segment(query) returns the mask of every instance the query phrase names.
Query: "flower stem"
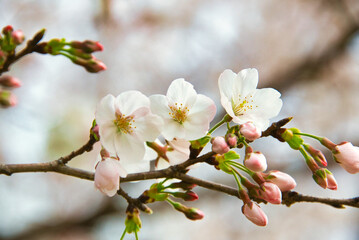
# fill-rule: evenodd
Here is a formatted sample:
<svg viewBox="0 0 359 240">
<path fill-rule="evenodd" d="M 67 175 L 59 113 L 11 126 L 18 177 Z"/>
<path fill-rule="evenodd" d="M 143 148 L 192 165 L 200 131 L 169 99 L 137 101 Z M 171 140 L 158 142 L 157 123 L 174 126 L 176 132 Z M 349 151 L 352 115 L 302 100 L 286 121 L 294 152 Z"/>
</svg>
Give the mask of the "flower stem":
<svg viewBox="0 0 359 240">
<path fill-rule="evenodd" d="M 305 136 L 315 139 L 319 141 L 323 141 L 321 140 L 324 138 L 316 136 L 311 134 L 305 133 L 293 133 L 297 135 Z"/>
<path fill-rule="evenodd" d="M 245 172 L 251 176 L 253 175 L 253 172 L 243 165 L 234 161 L 228 161 L 228 164 L 233 166 Z"/>
<path fill-rule="evenodd" d="M 207 135 L 211 135 L 215 130 L 223 124 L 227 122 L 230 122 L 232 118 L 227 114 L 226 114 L 220 122 L 219 122 L 213 127 L 208 131 Z"/>
<path fill-rule="evenodd" d="M 125 228 L 122 235 L 121 236 L 120 240 L 123 240 L 126 234 L 126 226 Z"/>
<path fill-rule="evenodd" d="M 244 189 L 243 188 L 239 180 L 235 170 L 232 168 L 232 173 L 238 186 L 238 190 L 240 191 Z"/>
</svg>

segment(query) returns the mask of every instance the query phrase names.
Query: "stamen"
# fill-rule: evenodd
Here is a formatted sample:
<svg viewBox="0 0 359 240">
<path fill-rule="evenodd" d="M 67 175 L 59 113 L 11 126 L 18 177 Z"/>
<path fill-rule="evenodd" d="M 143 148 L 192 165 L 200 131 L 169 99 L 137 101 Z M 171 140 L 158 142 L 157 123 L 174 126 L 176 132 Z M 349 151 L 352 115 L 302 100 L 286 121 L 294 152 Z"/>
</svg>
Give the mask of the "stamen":
<svg viewBox="0 0 359 240">
<path fill-rule="evenodd" d="M 254 102 L 252 98 L 254 96 L 252 95 L 247 95 L 242 102 L 241 96 L 238 96 L 238 101 L 234 101 L 232 98 L 232 108 L 235 115 L 238 116 L 244 115 L 247 111 L 251 110 L 258 107 L 257 105 L 253 105 Z"/>
<path fill-rule="evenodd" d="M 127 118 L 124 114 L 118 113 L 116 113 L 116 119 L 113 121 L 114 123 L 117 127 L 118 132 L 121 132 L 125 134 L 131 133 L 129 134 L 133 133 L 133 128 L 137 128 L 132 126 L 132 125 L 135 121 L 133 118 L 133 116 L 127 116 Z"/>
<path fill-rule="evenodd" d="M 172 119 L 180 123 L 181 124 L 187 119 L 187 115 L 189 111 L 188 107 L 184 107 L 183 109 L 183 104 L 181 103 L 182 104 L 175 103 L 174 106 L 169 106 L 171 111 L 172 112 L 169 112 L 170 117 L 172 117 Z M 179 105 L 181 106 L 178 106 Z"/>
</svg>

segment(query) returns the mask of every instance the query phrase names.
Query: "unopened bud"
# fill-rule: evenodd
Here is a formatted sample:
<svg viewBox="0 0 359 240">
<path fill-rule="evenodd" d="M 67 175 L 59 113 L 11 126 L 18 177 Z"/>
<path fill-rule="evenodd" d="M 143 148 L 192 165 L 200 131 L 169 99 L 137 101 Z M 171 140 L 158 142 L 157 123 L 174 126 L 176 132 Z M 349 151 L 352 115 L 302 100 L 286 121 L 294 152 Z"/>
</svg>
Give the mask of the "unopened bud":
<svg viewBox="0 0 359 240">
<path fill-rule="evenodd" d="M 337 190 L 337 185 L 336 181 L 334 177 L 330 171 L 324 168 L 321 168 L 319 169 L 313 173 L 313 178 L 319 186 L 320 186 L 325 189 L 327 188 L 331 190 Z"/>
<path fill-rule="evenodd" d="M 87 65 L 84 65 L 85 68 L 88 72 L 95 73 L 102 71 L 107 69 L 107 68 L 104 63 L 99 60 L 98 60 L 94 58 L 95 59 L 88 60 L 86 64 Z"/>
<path fill-rule="evenodd" d="M 335 161 L 339 163 L 346 171 L 352 174 L 358 173 L 359 171 L 359 147 L 351 145 L 353 144 L 349 142 L 344 142 L 335 146 L 335 147 L 332 151 Z"/>
<path fill-rule="evenodd" d="M 92 53 L 98 51 L 102 51 L 103 49 L 103 47 L 98 41 L 86 40 L 83 42 L 77 41 L 73 41 L 70 43 L 71 47 L 75 48 L 80 49 L 87 53 Z"/>
<path fill-rule="evenodd" d="M 199 197 L 198 196 L 195 192 L 191 191 L 186 191 L 188 192 L 171 192 L 171 196 L 172 195 L 175 197 L 183 199 L 185 201 L 193 201 L 198 200 Z"/>
<path fill-rule="evenodd" d="M 2 33 L 5 35 L 10 34 L 13 32 L 13 27 L 10 25 L 7 26 L 2 29 Z"/>
<path fill-rule="evenodd" d="M 0 90 L 0 106 L 3 107 L 11 107 L 16 105 L 17 103 L 17 99 L 15 95 L 12 92 L 4 90 Z"/>
<path fill-rule="evenodd" d="M 227 153 L 230 149 L 226 142 L 226 140 L 224 138 L 219 136 L 220 137 L 217 137 L 213 138 L 211 142 L 212 142 L 212 151 L 219 154 L 223 154 Z"/>
<path fill-rule="evenodd" d="M 228 146 L 232 148 L 237 147 L 237 145 L 238 139 L 236 135 L 232 133 L 230 133 L 226 135 L 225 138 L 228 144 Z"/>
<path fill-rule="evenodd" d="M 275 171 L 270 171 L 268 176 L 265 178 L 269 181 L 275 184 L 279 187 L 282 192 L 289 191 L 296 187 L 296 183 L 294 179 L 289 175 L 283 172 L 278 171 L 274 170 Z"/>
<path fill-rule="evenodd" d="M 11 34 L 11 37 L 13 41 L 16 45 L 19 45 L 24 41 L 25 37 L 22 31 L 20 30 L 15 30 L 17 31 L 13 31 Z"/>
<path fill-rule="evenodd" d="M 185 181 L 180 181 L 182 182 L 177 182 L 173 183 L 166 187 L 169 188 L 173 189 L 177 188 L 180 188 L 184 190 L 191 190 L 198 185 L 196 185 L 196 184 L 184 182 Z"/>
<path fill-rule="evenodd" d="M 313 157 L 315 161 L 323 165 L 323 166 L 327 166 L 327 161 L 324 155 L 321 151 L 314 148 L 311 145 L 305 144 L 303 145 L 306 151 Z"/>
<path fill-rule="evenodd" d="M 244 165 L 249 169 L 255 172 L 262 172 L 266 170 L 267 168 L 267 162 L 265 157 L 260 151 L 252 152 L 253 150 L 249 147 L 247 147 L 246 150 L 246 155 L 244 161 Z"/>
<path fill-rule="evenodd" d="M 279 187 L 275 184 L 270 182 L 265 182 L 261 185 L 261 189 L 259 191 L 259 195 L 258 197 L 270 203 L 275 204 L 280 204 L 282 199 L 281 191 Z"/>
<path fill-rule="evenodd" d="M 251 202 L 247 203 L 245 203 L 242 207 L 242 212 L 246 217 L 249 220 L 255 224 L 259 226 L 266 226 L 268 222 L 268 219 L 266 215 L 263 211 L 259 206 L 258 204 Z"/>
<path fill-rule="evenodd" d="M 261 136 L 261 129 L 257 128 L 252 122 L 246 122 L 240 126 L 240 132 L 247 140 L 252 141 L 256 140 L 257 139 Z"/>
<path fill-rule="evenodd" d="M 0 85 L 4 87 L 15 88 L 19 87 L 21 86 L 21 82 L 16 78 L 9 75 L 2 75 L 4 76 L 0 76 Z"/>
</svg>

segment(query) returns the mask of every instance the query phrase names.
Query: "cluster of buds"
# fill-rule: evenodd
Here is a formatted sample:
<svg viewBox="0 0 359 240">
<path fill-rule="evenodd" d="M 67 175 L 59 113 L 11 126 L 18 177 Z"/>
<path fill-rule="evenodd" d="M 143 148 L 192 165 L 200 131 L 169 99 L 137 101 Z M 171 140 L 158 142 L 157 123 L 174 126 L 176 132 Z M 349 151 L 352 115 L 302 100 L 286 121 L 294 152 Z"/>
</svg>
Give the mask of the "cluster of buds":
<svg viewBox="0 0 359 240">
<path fill-rule="evenodd" d="M 5 108 L 8 107 L 15 106 L 17 103 L 17 99 L 15 95 L 11 90 L 14 88 L 17 88 L 21 86 L 21 82 L 16 78 L 9 75 L 2 75 L 4 76 L 0 76 L 0 106 Z"/>
<path fill-rule="evenodd" d="M 23 42 L 25 38 L 23 32 L 20 30 L 14 30 L 12 26 L 8 25 L 2 29 L 2 35 L 0 35 L 0 67 L 3 65 L 6 59 L 9 55 L 13 55 L 14 53 L 15 48 Z"/>
<path fill-rule="evenodd" d="M 13 56 L 15 53 L 15 48 L 23 42 L 25 38 L 23 32 L 20 30 L 14 30 L 12 26 L 8 25 L 2 29 L 0 36 L 0 69 L 1 69 L 9 56 Z M 17 104 L 17 99 L 15 95 L 11 90 L 12 88 L 16 88 L 21 86 L 21 82 L 16 78 L 8 75 L 3 75 L 5 76 L 0 76 L 0 107 L 4 108 L 14 106 Z"/>
<path fill-rule="evenodd" d="M 47 53 L 53 55 L 62 55 L 70 59 L 74 63 L 78 65 L 83 66 L 88 72 L 95 73 L 99 72 L 106 69 L 105 64 L 96 58 L 92 54 L 95 52 L 103 50 L 103 46 L 99 42 L 90 40 L 86 40 L 81 42 L 79 41 L 74 41 L 68 42 L 64 39 L 52 39 L 48 42 L 43 42 L 38 45 L 37 51 L 40 53 Z"/>
<path fill-rule="evenodd" d="M 336 190 L 337 188 L 337 184 L 335 179 L 332 173 L 326 168 L 327 164 L 327 161 L 324 155 L 321 151 L 316 149 L 308 144 L 304 143 L 302 136 L 306 136 L 317 140 L 324 146 L 332 152 L 334 160 L 338 163 L 348 172 L 352 174 L 359 172 L 359 147 L 353 146 L 350 142 L 345 142 L 338 144 L 333 143 L 329 139 L 320 137 L 305 133 L 301 133 L 299 129 L 295 128 L 288 129 L 280 129 L 280 134 L 283 140 L 287 142 L 292 149 L 299 150 L 304 157 L 307 165 L 312 172 L 313 178 L 318 185 L 325 189 Z"/>
</svg>

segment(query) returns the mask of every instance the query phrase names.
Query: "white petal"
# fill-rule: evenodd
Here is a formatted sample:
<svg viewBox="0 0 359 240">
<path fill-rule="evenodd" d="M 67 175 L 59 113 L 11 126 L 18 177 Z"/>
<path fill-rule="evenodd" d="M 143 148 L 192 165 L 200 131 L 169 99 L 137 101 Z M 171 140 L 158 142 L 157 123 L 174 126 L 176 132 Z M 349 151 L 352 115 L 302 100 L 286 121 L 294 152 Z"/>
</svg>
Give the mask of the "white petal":
<svg viewBox="0 0 359 240">
<path fill-rule="evenodd" d="M 149 114 L 145 116 L 137 119 L 136 119 L 133 125 L 134 134 L 136 135 L 139 140 L 140 138 L 143 142 L 146 141 L 153 141 L 158 137 L 163 126 L 163 119 L 158 116 L 153 114 Z"/>
<path fill-rule="evenodd" d="M 143 142 L 129 134 L 117 134 L 115 140 L 115 144 L 116 152 L 120 159 L 120 163 L 127 169 L 123 162 L 136 163 L 142 160 L 144 156 L 145 152 L 145 147 Z"/>
<path fill-rule="evenodd" d="M 177 79 L 172 82 L 168 89 L 167 93 L 167 97 L 170 105 L 174 105 L 176 103 L 181 104 L 181 102 L 184 106 L 189 108 L 195 103 L 197 95 L 196 91 L 194 89 L 193 85 L 181 78 L 182 79 Z"/>
<path fill-rule="evenodd" d="M 156 114 L 165 119 L 171 119 L 171 118 L 169 114 L 171 111 L 168 105 L 168 101 L 166 96 L 157 94 L 158 95 L 153 95 L 149 97 L 151 104 L 151 109 L 152 113 Z"/>
<path fill-rule="evenodd" d="M 178 139 L 171 141 L 168 143 L 171 148 L 173 148 L 173 150 L 171 151 L 167 151 L 167 157 L 169 158 L 170 164 L 170 165 L 174 165 L 182 163 L 187 160 L 188 160 L 190 153 L 190 142 L 186 140 L 182 139 Z"/>
<path fill-rule="evenodd" d="M 165 169 L 171 166 L 170 163 L 169 163 L 165 160 L 161 158 L 160 158 L 157 164 L 156 169 L 159 170 Z"/>
<path fill-rule="evenodd" d="M 253 68 L 247 68 L 249 69 L 244 69 L 238 73 L 236 81 L 236 83 L 238 82 L 242 82 L 241 87 L 241 91 L 238 93 L 240 94 L 244 97 L 255 90 L 258 84 L 258 73 L 257 69 Z"/>
<path fill-rule="evenodd" d="M 186 135 L 184 126 L 181 124 L 171 119 L 172 120 L 168 120 L 164 121 L 164 126 L 161 133 L 162 133 L 163 137 L 168 140 L 172 140 L 174 138 L 181 138 L 181 139 L 185 138 Z"/>
<path fill-rule="evenodd" d="M 210 122 L 212 121 L 214 117 L 216 112 L 216 108 L 215 104 L 212 99 L 201 94 L 197 94 L 197 99 L 195 103 L 188 113 L 188 118 L 196 118 L 201 117 L 206 118 L 207 121 Z"/>
<path fill-rule="evenodd" d="M 110 123 L 106 123 L 99 126 L 100 141 L 104 148 L 111 153 L 114 154 L 116 153 L 116 149 L 114 143 L 117 133 L 118 135 L 117 128 L 113 123 L 109 122 Z"/>
<path fill-rule="evenodd" d="M 108 95 L 101 99 L 101 100 L 97 107 L 95 115 L 96 121 L 98 125 L 100 125 L 113 120 L 115 119 L 115 103 L 114 105 L 115 99 L 113 95 L 109 94 Z"/>
<path fill-rule="evenodd" d="M 255 116 L 265 118 L 271 118 L 277 116 L 281 109 L 282 105 L 282 100 L 280 99 L 280 95 L 281 95 L 277 90 L 270 88 L 267 88 L 263 89 L 258 89 L 253 97 L 254 103 L 254 105 L 257 105 L 258 107 L 257 109 L 253 109 L 253 112 Z"/>
<path fill-rule="evenodd" d="M 126 116 L 130 115 L 136 111 L 138 109 L 143 107 L 148 108 L 150 107 L 150 103 L 148 98 L 145 95 L 138 91 L 127 91 L 120 94 L 120 95 L 116 97 L 116 108 L 120 110 L 121 113 L 126 115 Z"/>
<path fill-rule="evenodd" d="M 218 81 L 219 91 L 220 89 L 221 101 L 223 97 L 224 98 L 228 100 L 226 101 L 230 101 L 232 99 L 233 93 L 233 88 L 236 77 L 237 76 L 232 70 L 226 69 L 220 76 Z M 242 83 L 240 82 L 237 84 L 239 85 Z M 240 85 L 239 88 L 241 89 Z"/>
<path fill-rule="evenodd" d="M 192 122 L 187 120 L 187 121 L 183 123 L 183 125 L 185 132 L 185 137 L 181 137 L 184 139 L 189 140 L 195 140 L 204 136 L 205 136 L 209 128 L 209 123 L 206 121 L 201 122 L 199 121 L 204 119 L 202 119 L 196 118 L 198 119 L 193 119 L 194 121 Z"/>
</svg>

